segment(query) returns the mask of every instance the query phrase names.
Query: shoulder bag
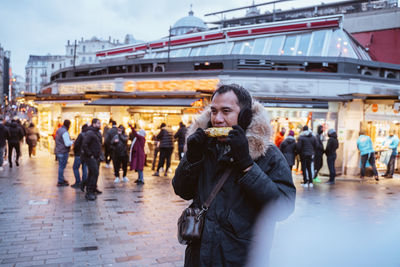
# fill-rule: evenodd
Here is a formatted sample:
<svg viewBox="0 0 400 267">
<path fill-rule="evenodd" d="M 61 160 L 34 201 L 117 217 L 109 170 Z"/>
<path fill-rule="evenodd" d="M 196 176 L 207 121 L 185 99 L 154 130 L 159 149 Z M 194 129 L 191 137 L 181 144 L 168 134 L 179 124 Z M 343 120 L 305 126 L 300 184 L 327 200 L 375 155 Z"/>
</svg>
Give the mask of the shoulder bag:
<svg viewBox="0 0 400 267">
<path fill-rule="evenodd" d="M 185 245 L 189 244 L 193 241 L 200 240 L 201 238 L 205 218 L 205 214 L 210 206 L 211 203 L 231 173 L 231 169 L 227 169 L 222 176 L 206 201 L 202 206 L 201 209 L 197 208 L 189 207 L 184 210 L 178 220 L 178 232 L 177 236 L 180 244 Z"/>
</svg>

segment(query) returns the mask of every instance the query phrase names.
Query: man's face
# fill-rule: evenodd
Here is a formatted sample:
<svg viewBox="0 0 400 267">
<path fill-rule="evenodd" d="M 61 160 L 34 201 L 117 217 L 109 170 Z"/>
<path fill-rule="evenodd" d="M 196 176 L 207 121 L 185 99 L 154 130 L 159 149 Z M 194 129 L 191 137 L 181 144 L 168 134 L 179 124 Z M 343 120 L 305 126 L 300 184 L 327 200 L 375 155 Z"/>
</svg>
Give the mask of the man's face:
<svg viewBox="0 0 400 267">
<path fill-rule="evenodd" d="M 97 121 L 93 126 L 96 128 L 100 129 L 101 125 L 101 122 L 99 121 Z"/>
<path fill-rule="evenodd" d="M 216 94 L 212 100 L 211 105 L 211 123 L 213 127 L 230 127 L 238 124 L 238 115 L 240 111 L 240 107 L 239 106 L 237 97 L 233 91 L 229 91 L 222 94 Z"/>
</svg>

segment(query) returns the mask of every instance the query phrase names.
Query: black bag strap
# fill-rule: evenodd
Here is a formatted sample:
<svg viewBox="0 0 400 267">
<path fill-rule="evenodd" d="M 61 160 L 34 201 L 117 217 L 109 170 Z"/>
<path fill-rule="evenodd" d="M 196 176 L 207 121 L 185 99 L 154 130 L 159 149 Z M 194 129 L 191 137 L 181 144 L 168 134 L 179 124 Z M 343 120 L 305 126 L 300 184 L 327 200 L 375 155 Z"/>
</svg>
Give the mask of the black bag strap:
<svg viewBox="0 0 400 267">
<path fill-rule="evenodd" d="M 222 176 L 216 185 L 208 198 L 202 207 L 203 210 L 207 210 L 209 207 L 211 203 L 218 193 L 229 176 L 231 172 L 231 169 L 227 169 L 223 174 Z"/>
</svg>

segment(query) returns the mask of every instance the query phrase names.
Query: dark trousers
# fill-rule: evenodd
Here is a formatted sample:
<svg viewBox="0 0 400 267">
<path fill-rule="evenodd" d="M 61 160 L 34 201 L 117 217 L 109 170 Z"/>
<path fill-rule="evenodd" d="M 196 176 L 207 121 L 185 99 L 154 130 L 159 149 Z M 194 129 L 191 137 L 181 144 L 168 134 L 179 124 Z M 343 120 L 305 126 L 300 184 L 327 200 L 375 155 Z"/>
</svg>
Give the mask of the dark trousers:
<svg viewBox="0 0 400 267">
<path fill-rule="evenodd" d="M 323 165 L 323 155 L 315 155 L 314 160 L 314 174 L 313 178 L 316 178 L 317 177 L 319 172 Z"/>
<path fill-rule="evenodd" d="M 20 145 L 19 141 L 18 143 L 9 142 L 8 145 L 8 157 L 10 165 L 12 165 L 12 157 L 13 149 L 15 149 L 16 153 L 16 162 L 18 162 L 20 155 Z"/>
<path fill-rule="evenodd" d="M 156 169 L 155 168 L 156 163 L 158 154 L 160 150 L 159 149 L 157 146 L 154 150 L 153 160 L 152 165 L 152 170 Z"/>
<path fill-rule="evenodd" d="M 368 160 L 372 168 L 374 176 L 378 176 L 378 174 L 375 163 L 375 155 L 373 151 L 372 153 L 366 154 L 361 156 L 361 177 L 364 177 L 365 175 L 365 169 L 366 163 Z"/>
<path fill-rule="evenodd" d="M 387 168 L 385 175 L 388 175 L 393 176 L 394 172 L 395 164 L 396 155 L 394 155 L 393 152 L 390 158 L 388 163 Z"/>
<path fill-rule="evenodd" d="M 94 193 L 96 188 L 97 188 L 97 184 L 99 173 L 99 167 L 100 161 L 94 158 L 90 158 L 85 161 L 87 165 L 88 169 L 87 188 L 87 192 L 90 193 Z"/>
<path fill-rule="evenodd" d="M 313 160 L 313 156 L 311 155 L 302 155 L 300 156 L 301 162 L 302 171 L 303 175 L 303 179 L 304 183 L 312 183 L 313 175 L 312 168 Z"/>
<path fill-rule="evenodd" d="M 129 160 L 128 156 L 126 155 L 124 156 L 114 156 L 113 161 L 114 171 L 115 177 L 119 177 L 119 171 L 122 166 L 123 173 L 123 177 L 126 177 L 127 173 L 128 160 Z"/>
<path fill-rule="evenodd" d="M 170 148 L 160 148 L 160 158 L 157 169 L 157 172 L 159 172 L 160 168 L 164 166 L 164 162 L 166 161 L 166 165 L 165 172 L 169 169 L 171 161 L 171 157 L 173 149 L 172 147 Z"/>
<path fill-rule="evenodd" d="M 178 146 L 179 160 L 181 160 L 183 156 L 184 150 L 184 145 L 180 146 Z"/>
<path fill-rule="evenodd" d="M 327 156 L 327 162 L 329 170 L 329 181 L 335 181 L 336 172 L 335 169 L 335 165 L 336 155 L 331 155 Z"/>
<path fill-rule="evenodd" d="M 34 146 L 28 145 L 29 158 L 30 156 L 31 158 L 31 155 L 35 156 L 36 154 L 36 146 Z"/>
<path fill-rule="evenodd" d="M 106 164 L 109 164 L 112 158 L 111 156 L 111 152 L 112 152 L 110 148 L 110 146 L 105 144 L 104 147 L 104 152 L 105 160 Z"/>
</svg>

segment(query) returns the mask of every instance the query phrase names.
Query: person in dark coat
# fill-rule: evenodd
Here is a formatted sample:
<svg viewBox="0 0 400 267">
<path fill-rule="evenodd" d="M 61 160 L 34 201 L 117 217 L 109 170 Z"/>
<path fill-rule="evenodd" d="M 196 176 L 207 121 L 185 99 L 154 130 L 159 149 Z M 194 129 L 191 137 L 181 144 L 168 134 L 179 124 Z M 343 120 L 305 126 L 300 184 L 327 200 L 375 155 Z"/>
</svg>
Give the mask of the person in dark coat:
<svg viewBox="0 0 400 267">
<path fill-rule="evenodd" d="M 298 139 L 296 150 L 300 155 L 303 177 L 303 187 L 313 187 L 313 173 L 312 169 L 314 154 L 315 156 L 316 144 L 317 142 L 315 137 L 309 129 L 307 125 L 305 125 Z"/>
<path fill-rule="evenodd" d="M 175 193 L 186 200 L 193 200 L 191 206 L 200 209 L 221 176 L 228 169 L 232 170 L 229 177 L 211 204 L 205 215 L 204 225 L 200 241 L 192 241 L 187 247 L 185 253 L 185 266 L 245 266 L 250 250 L 250 245 L 255 235 L 253 231 L 256 221 L 263 210 L 274 207 L 281 212 L 269 218 L 274 221 L 285 218 L 293 211 L 296 191 L 288 165 L 279 149 L 269 141 L 272 131 L 268 114 L 261 104 L 253 100 L 247 90 L 236 85 L 222 85 L 214 92 L 211 103 L 188 129 L 187 151 L 176 170 L 172 183 Z M 211 138 L 206 136 L 204 129 L 210 127 L 233 127 L 228 137 Z M 264 247 L 265 253 L 269 253 L 270 247 Z M 272 229 L 275 223 L 271 223 Z"/>
<path fill-rule="evenodd" d="M 178 146 L 179 160 L 181 160 L 183 156 L 184 152 L 184 148 L 186 137 L 187 128 L 186 128 L 185 124 L 182 123 L 184 122 L 180 122 L 179 124 L 180 126 L 177 132 L 175 133 L 174 138 L 178 140 Z"/>
<path fill-rule="evenodd" d="M 94 201 L 96 198 L 96 194 L 101 194 L 102 192 L 97 189 L 97 182 L 99 174 L 99 166 L 102 159 L 103 161 L 102 148 L 102 136 L 100 132 L 101 123 L 99 119 L 94 118 L 85 135 L 83 139 L 81 156 L 88 167 L 88 176 L 86 184 L 86 193 L 85 198 L 90 201 Z"/>
<path fill-rule="evenodd" d="M 164 165 L 165 160 L 166 162 L 166 166 L 164 176 L 168 176 L 167 172 L 170 166 L 171 162 L 171 157 L 173 149 L 173 136 L 171 130 L 167 127 L 165 123 L 160 124 L 161 131 L 157 136 L 157 140 L 161 141 L 159 146 L 160 152 L 160 157 L 157 169 L 153 176 L 161 176 L 159 175 L 159 171 Z"/>
<path fill-rule="evenodd" d="M 107 132 L 103 134 L 105 137 L 104 143 L 105 151 L 105 156 L 106 168 L 110 168 L 110 163 L 112 159 L 113 161 L 113 148 L 114 148 L 111 144 L 111 140 L 113 140 L 114 136 L 118 134 L 117 124 L 116 121 L 112 120 L 110 120 L 112 126 L 111 128 L 107 130 Z"/>
<path fill-rule="evenodd" d="M 29 126 L 26 131 L 26 142 L 28 145 L 28 151 L 29 157 L 37 155 L 36 154 L 36 149 L 37 143 L 40 139 L 39 131 L 38 130 L 33 123 L 30 123 Z"/>
<path fill-rule="evenodd" d="M 3 165 L 4 155 L 6 147 L 6 142 L 8 135 L 8 129 L 5 127 L 3 118 L 1 116 L 0 119 L 0 171 L 4 170 L 3 169 Z"/>
<path fill-rule="evenodd" d="M 323 139 L 324 138 L 323 133 L 323 127 L 322 125 L 318 125 L 317 129 L 316 140 L 316 144 L 314 160 L 314 174 L 313 178 L 315 182 L 320 182 L 322 181 L 318 178 L 318 174 L 323 165 L 323 156 L 324 152 Z"/>
<path fill-rule="evenodd" d="M 131 127 L 132 131 L 131 131 L 129 139 L 132 141 L 130 152 L 130 170 L 134 170 L 138 172 L 138 179 L 134 181 L 136 182 L 134 183 L 140 184 L 144 184 L 143 171 L 145 163 L 146 158 L 145 151 L 145 145 L 146 141 L 145 136 L 146 136 L 146 132 L 142 129 L 137 132 L 136 131 L 133 127 Z"/>
<path fill-rule="evenodd" d="M 296 141 L 294 137 L 294 131 L 292 130 L 290 130 L 288 135 L 286 139 L 281 143 L 280 148 L 281 151 L 285 158 L 288 163 L 290 170 L 292 170 L 294 163 L 295 165 L 296 146 Z"/>
<path fill-rule="evenodd" d="M 85 124 L 81 126 L 81 132 L 78 136 L 74 143 L 73 152 L 74 150 L 74 156 L 73 171 L 75 178 L 75 183 L 70 187 L 76 188 L 80 188 L 82 183 L 84 184 L 87 178 L 87 168 L 86 163 L 82 160 L 81 155 L 82 145 L 83 139 L 86 134 L 87 128 L 88 130 L 88 126 L 89 125 Z M 82 165 L 82 178 L 81 180 L 79 169 Z"/>
<path fill-rule="evenodd" d="M 325 148 L 325 153 L 327 157 L 327 161 L 329 170 L 329 177 L 330 177 L 327 183 L 328 184 L 333 184 L 335 183 L 335 179 L 336 173 L 335 169 L 336 151 L 339 147 L 337 137 L 336 131 L 334 129 L 330 129 L 328 132 L 328 137 L 329 137 L 326 149 Z"/>
<path fill-rule="evenodd" d="M 20 149 L 20 143 L 24 136 L 22 129 L 17 124 L 16 120 L 12 120 L 10 126 L 8 130 L 8 138 L 7 136 L 8 144 L 8 153 L 9 165 L 11 169 L 13 167 L 12 160 L 12 154 L 14 149 L 15 149 L 16 157 L 16 163 L 15 161 L 16 166 L 20 166 L 18 161 L 21 154 Z"/>
<path fill-rule="evenodd" d="M 123 182 L 129 182 L 129 179 L 127 177 L 127 168 L 129 156 L 128 155 L 128 144 L 127 146 L 128 137 L 125 133 L 125 129 L 123 125 L 119 125 L 118 128 L 117 133 L 112 139 L 110 143 L 112 148 L 113 154 L 113 160 L 114 172 L 115 178 L 114 183 L 119 183 L 120 181 L 119 172 L 122 167 L 123 173 Z"/>
</svg>

